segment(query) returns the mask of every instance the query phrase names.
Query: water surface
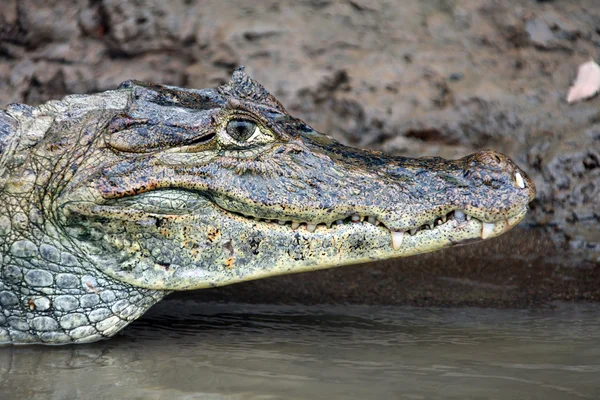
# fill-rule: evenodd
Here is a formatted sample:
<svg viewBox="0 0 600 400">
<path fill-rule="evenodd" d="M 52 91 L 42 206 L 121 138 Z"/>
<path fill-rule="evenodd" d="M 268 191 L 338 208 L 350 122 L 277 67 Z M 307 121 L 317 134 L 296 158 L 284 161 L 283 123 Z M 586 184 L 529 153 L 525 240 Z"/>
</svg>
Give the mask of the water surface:
<svg viewBox="0 0 600 400">
<path fill-rule="evenodd" d="M 600 305 L 557 304 L 552 308 L 525 310 L 417 308 L 373 306 L 292 306 L 200 303 L 194 300 L 172 299 L 161 303 L 115 338 L 90 345 L 51 347 L 0 347 L 0 399 L 257 399 L 544 399 L 600 399 Z"/>
</svg>

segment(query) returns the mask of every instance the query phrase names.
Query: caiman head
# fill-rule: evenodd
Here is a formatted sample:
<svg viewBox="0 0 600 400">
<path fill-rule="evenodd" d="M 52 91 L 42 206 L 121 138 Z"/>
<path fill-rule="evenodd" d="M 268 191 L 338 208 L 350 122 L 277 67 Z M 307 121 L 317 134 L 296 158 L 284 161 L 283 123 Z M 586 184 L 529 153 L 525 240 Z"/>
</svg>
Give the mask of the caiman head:
<svg viewBox="0 0 600 400">
<path fill-rule="evenodd" d="M 238 68 L 228 84 L 217 89 L 191 90 L 132 81 L 124 83 L 116 93 L 127 95 L 126 106 L 97 126 L 80 128 L 79 155 L 55 181 L 60 188 L 51 200 L 56 219 L 78 253 L 86 256 L 96 268 L 121 281 L 144 288 L 178 290 L 211 287 L 270 276 L 423 253 L 494 237 L 507 231 L 523 218 L 536 190 L 531 179 L 505 155 L 486 150 L 454 161 L 435 157 L 417 159 L 387 156 L 378 152 L 348 148 L 290 115 L 272 95 Z"/>
</svg>

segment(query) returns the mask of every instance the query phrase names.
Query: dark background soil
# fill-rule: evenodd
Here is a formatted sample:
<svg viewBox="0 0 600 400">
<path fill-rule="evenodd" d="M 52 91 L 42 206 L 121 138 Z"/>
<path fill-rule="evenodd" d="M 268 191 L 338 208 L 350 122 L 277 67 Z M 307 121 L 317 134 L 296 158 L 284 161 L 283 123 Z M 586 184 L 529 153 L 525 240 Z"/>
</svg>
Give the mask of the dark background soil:
<svg viewBox="0 0 600 400">
<path fill-rule="evenodd" d="M 510 156 L 532 176 L 539 192 L 521 229 L 488 243 L 390 262 L 368 268 L 352 267 L 301 276 L 283 277 L 197 294 L 210 299 L 317 302 L 330 301 L 429 304 L 517 305 L 537 304 L 556 299 L 600 299 L 600 98 L 569 106 L 564 99 L 580 63 L 600 57 L 600 5 L 598 1 L 471 0 L 403 1 L 335 0 L 270 1 L 1 0 L 0 5 L 0 107 L 16 101 L 34 105 L 72 93 L 88 93 L 116 88 L 120 82 L 131 78 L 188 87 L 213 87 L 227 81 L 233 69 L 240 65 L 278 97 L 290 112 L 345 143 L 402 155 L 460 157 L 479 149 L 492 148 Z"/>
</svg>

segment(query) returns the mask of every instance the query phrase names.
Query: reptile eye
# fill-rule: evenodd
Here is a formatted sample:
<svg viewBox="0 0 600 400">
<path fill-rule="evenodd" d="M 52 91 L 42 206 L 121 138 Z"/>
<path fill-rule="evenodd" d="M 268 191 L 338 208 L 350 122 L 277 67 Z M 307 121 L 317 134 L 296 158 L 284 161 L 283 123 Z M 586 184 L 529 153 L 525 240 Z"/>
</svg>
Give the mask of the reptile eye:
<svg viewBox="0 0 600 400">
<path fill-rule="evenodd" d="M 258 128 L 255 123 L 247 120 L 237 119 L 233 119 L 228 122 L 226 129 L 227 133 L 235 140 L 241 142 L 248 140 L 255 132 Z"/>
</svg>

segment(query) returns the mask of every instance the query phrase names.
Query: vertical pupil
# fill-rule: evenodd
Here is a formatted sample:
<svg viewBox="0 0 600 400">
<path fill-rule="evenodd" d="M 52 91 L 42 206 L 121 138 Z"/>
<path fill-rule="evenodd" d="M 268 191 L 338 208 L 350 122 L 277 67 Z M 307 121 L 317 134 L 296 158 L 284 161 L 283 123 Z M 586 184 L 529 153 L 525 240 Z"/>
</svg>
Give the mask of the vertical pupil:
<svg viewBox="0 0 600 400">
<path fill-rule="evenodd" d="M 248 131 L 248 127 L 247 124 L 240 124 L 236 126 L 237 134 L 241 136 L 242 136 Z"/>
<path fill-rule="evenodd" d="M 245 140 L 249 138 L 253 133 L 256 127 L 256 126 L 253 122 L 245 120 L 234 119 L 228 122 L 227 129 L 228 134 L 232 137 L 237 140 Z"/>
</svg>

